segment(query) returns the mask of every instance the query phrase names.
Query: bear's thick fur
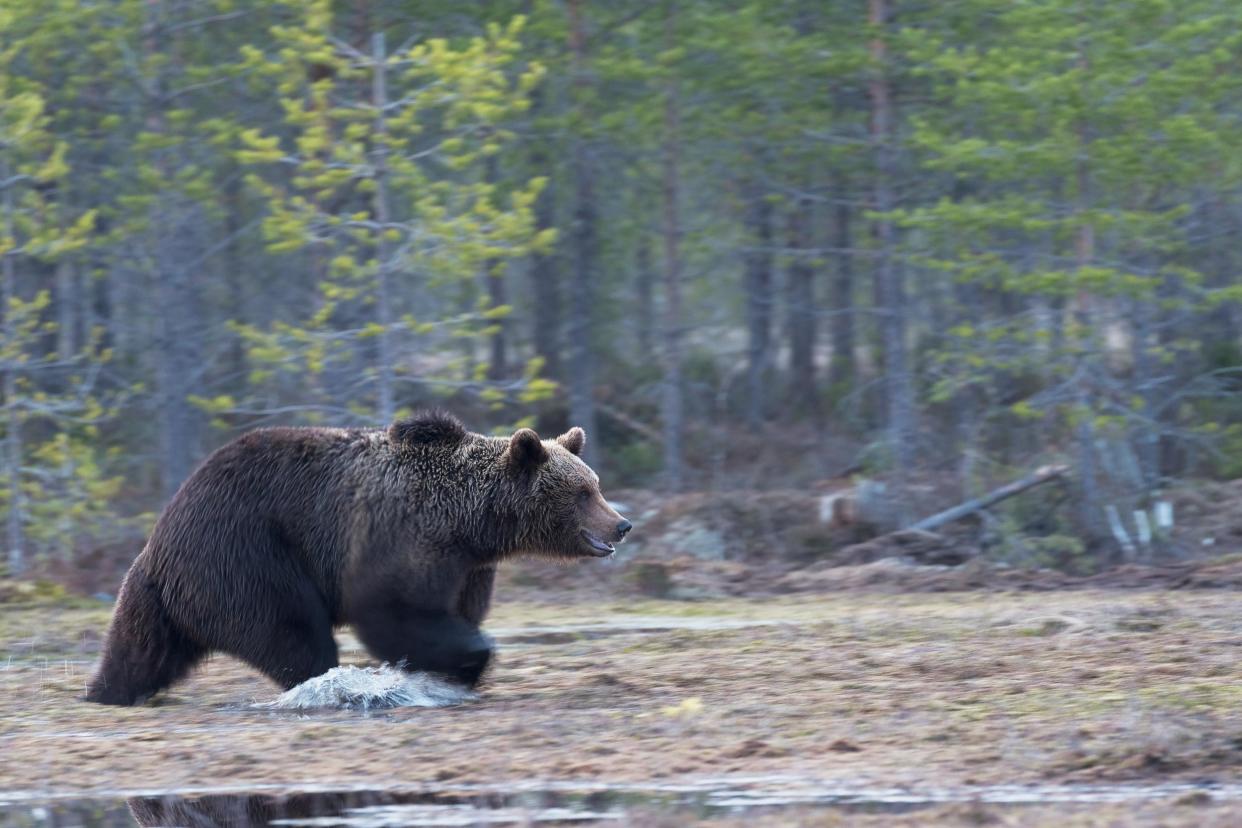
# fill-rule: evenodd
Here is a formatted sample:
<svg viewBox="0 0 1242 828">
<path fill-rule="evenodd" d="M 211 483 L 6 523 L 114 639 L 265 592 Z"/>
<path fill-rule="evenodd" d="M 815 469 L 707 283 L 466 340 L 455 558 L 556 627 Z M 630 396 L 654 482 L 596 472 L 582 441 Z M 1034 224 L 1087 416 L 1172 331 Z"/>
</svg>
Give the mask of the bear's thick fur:
<svg viewBox="0 0 1242 828">
<path fill-rule="evenodd" d="M 215 452 L 187 479 L 169 503 L 124 580 L 99 668 L 88 687 L 87 700 L 109 704 L 135 705 L 183 677 L 204 656 L 215 650 L 243 659 L 287 689 L 338 665 L 333 627 L 349 623 L 375 658 L 445 675 L 474 686 L 491 660 L 491 641 L 478 629 L 490 605 L 495 568 L 501 560 L 523 554 L 565 558 L 606 557 L 631 527 L 600 495 L 597 476 L 580 458 L 586 436 L 576 427 L 554 441 L 543 441 L 529 428 L 502 439 L 473 434 L 449 414 L 433 412 L 396 422 L 388 429 L 276 428 L 252 431 Z"/>
</svg>

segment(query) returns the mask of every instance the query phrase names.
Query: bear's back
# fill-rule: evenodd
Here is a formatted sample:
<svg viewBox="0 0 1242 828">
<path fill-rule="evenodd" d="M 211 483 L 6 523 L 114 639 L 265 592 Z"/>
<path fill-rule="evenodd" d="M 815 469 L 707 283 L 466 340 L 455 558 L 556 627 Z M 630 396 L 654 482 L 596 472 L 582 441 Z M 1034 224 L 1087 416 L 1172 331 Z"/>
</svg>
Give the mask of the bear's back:
<svg viewBox="0 0 1242 828">
<path fill-rule="evenodd" d="M 196 597 L 176 596 L 180 604 L 190 599 L 201 613 L 257 579 L 291 578 L 290 572 L 308 575 L 333 609 L 339 601 L 338 589 L 348 547 L 350 512 L 356 494 L 392 457 L 383 430 L 276 427 L 250 431 L 212 453 L 184 482 L 160 516 L 144 552 L 149 572 L 169 590 L 177 583 L 196 583 Z"/>
</svg>

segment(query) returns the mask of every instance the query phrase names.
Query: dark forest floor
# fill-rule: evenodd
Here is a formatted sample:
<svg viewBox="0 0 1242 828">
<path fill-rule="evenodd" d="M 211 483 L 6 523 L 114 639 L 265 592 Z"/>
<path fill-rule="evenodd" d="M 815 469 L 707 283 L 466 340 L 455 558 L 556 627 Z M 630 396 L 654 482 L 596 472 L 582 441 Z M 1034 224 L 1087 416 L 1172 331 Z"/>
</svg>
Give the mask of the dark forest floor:
<svg viewBox="0 0 1242 828">
<path fill-rule="evenodd" d="M 300 715 L 249 708 L 277 694 L 265 679 L 231 659 L 216 656 L 190 680 L 150 705 L 134 709 L 100 708 L 80 700 L 110 610 L 105 606 L 0 606 L 0 801 L 22 792 L 61 796 L 121 796 L 137 791 L 262 787 L 335 789 L 529 785 L 549 782 L 641 786 L 762 777 L 778 787 L 822 787 L 984 791 L 995 784 L 1140 787 L 1184 783 L 1242 784 L 1242 606 L 1233 590 L 1077 590 L 1045 593 L 835 594 L 692 602 L 512 603 L 501 598 L 489 625 L 502 649 L 481 701 L 454 708 Z M 1157 825 L 1233 824 L 1242 799 L 1170 791 L 1144 804 L 1067 804 L 1009 809 L 986 804 L 947 804 L 920 813 L 951 824 L 1134 824 L 1138 808 Z M 804 807 L 770 815 L 771 824 L 834 824 L 834 809 Z M 731 816 L 724 810 L 707 816 L 726 824 L 755 824 L 756 813 Z M 919 817 L 887 814 L 874 824 L 922 824 Z M 344 632 L 345 662 L 367 662 Z"/>
</svg>

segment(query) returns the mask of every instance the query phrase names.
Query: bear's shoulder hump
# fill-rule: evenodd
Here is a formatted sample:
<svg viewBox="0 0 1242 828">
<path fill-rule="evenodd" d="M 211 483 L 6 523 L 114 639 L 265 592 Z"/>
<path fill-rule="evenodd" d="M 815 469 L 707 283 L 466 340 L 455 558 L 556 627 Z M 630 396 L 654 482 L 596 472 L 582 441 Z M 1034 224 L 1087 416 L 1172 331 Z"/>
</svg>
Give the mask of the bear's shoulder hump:
<svg viewBox="0 0 1242 828">
<path fill-rule="evenodd" d="M 389 427 L 389 437 L 392 443 L 399 446 L 434 445 L 457 445 L 467 438 L 468 432 L 464 425 L 451 413 L 441 410 L 428 410 L 396 421 Z"/>
</svg>

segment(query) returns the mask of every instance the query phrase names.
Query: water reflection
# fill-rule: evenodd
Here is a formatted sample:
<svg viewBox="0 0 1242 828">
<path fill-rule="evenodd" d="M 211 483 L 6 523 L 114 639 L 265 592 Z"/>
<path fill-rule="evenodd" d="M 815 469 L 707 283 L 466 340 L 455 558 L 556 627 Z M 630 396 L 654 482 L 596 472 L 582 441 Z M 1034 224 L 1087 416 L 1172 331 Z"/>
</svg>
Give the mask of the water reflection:
<svg viewBox="0 0 1242 828">
<path fill-rule="evenodd" d="M 76 825 L 101 828 L 138 824 L 145 826 L 348 826 L 352 828 L 378 828 L 382 826 L 451 826 L 667 822 L 690 824 L 698 818 L 724 814 L 788 812 L 790 818 L 800 809 L 832 808 L 839 811 L 894 814 L 954 803 L 972 802 L 999 808 L 1053 804 L 1136 803 L 1159 800 L 1174 801 L 1193 795 L 1206 802 L 1242 802 L 1242 785 L 1205 783 L 1020 785 L 906 788 L 853 785 L 786 776 L 690 779 L 666 784 L 606 785 L 531 782 L 515 785 L 465 785 L 429 791 L 318 791 L 142 796 L 122 801 L 102 799 L 78 801 L 0 803 L 0 825 L 23 827 Z"/>
<path fill-rule="evenodd" d="M 187 828 L 210 828 L 214 826 L 235 826 L 239 828 L 284 824 L 291 820 L 304 820 L 340 816 L 361 808 L 396 805 L 411 799 L 377 791 L 359 791 L 343 793 L 311 793 L 288 795 L 212 795 L 192 798 L 171 796 L 129 798 L 127 804 L 134 821 L 140 826 L 183 826 Z"/>
<path fill-rule="evenodd" d="M 132 798 L 126 802 L 136 823 L 145 826 L 185 826 L 191 828 L 214 826 L 349 826 L 353 828 L 378 828 L 382 826 L 448 826 L 558 824 L 584 823 L 621 819 L 625 815 L 615 794 L 571 794 L 542 792 L 513 795 L 474 793 L 469 795 L 360 791 L 347 793 L 308 793 L 285 796 L 269 795 L 221 795 L 190 798 L 173 796 Z"/>
</svg>

